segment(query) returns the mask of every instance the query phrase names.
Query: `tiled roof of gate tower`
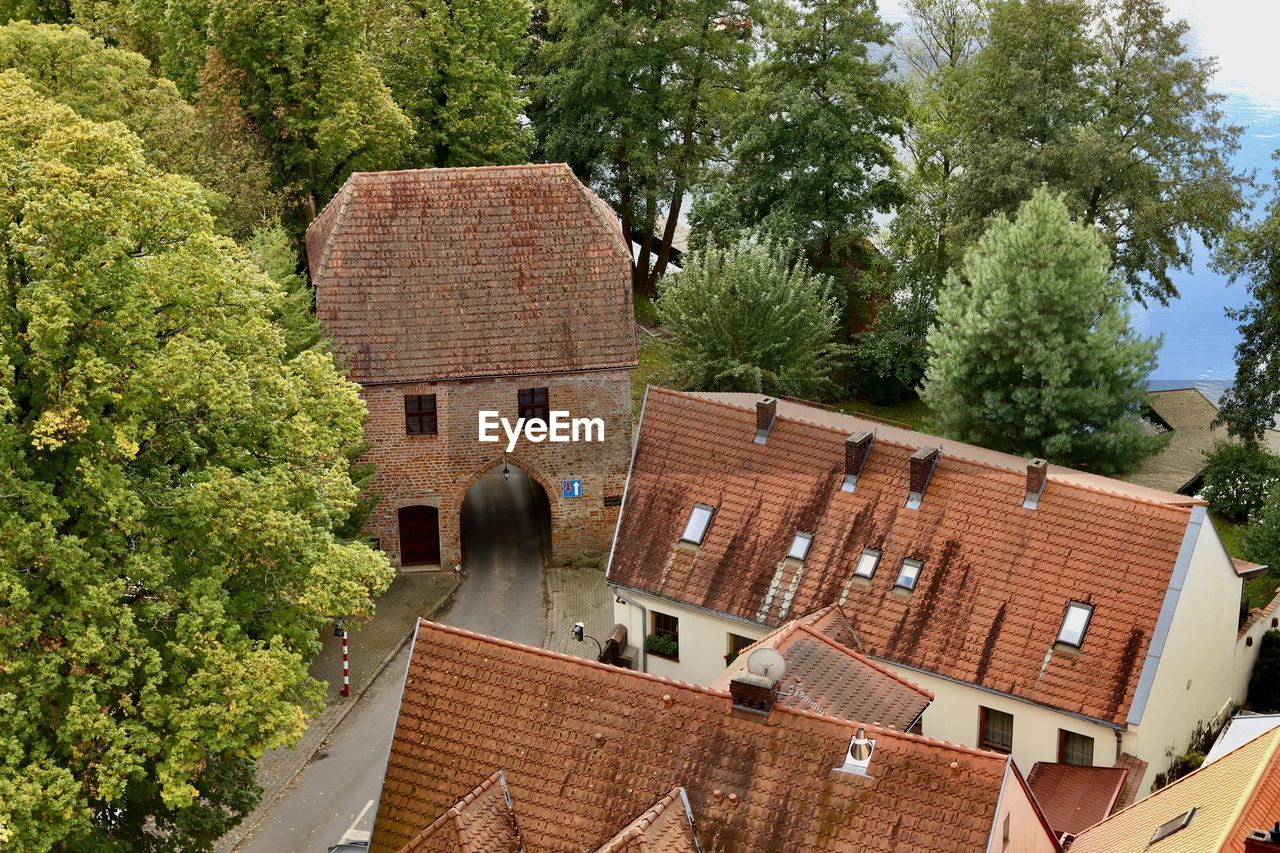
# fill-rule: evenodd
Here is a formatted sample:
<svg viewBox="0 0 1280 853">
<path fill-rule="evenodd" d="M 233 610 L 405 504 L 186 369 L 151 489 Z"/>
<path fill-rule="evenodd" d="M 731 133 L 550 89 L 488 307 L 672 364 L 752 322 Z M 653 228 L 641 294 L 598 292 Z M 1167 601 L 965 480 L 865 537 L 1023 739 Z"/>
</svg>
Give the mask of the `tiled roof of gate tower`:
<svg viewBox="0 0 1280 853">
<path fill-rule="evenodd" d="M 524 166 L 432 169 L 353 174 L 307 230 L 307 253 L 319 317 L 338 350 L 348 354 L 348 375 L 363 384 L 504 375 L 536 374 L 635 366 L 636 356 L 630 282 L 630 254 L 616 215 L 561 163 Z"/>
<path fill-rule="evenodd" d="M 778 402 L 777 419 L 764 444 L 755 443 L 757 395 L 679 393 L 651 387 L 648 394 L 609 575 L 611 582 L 770 625 L 836 602 L 854 625 L 866 654 L 1123 726 L 1191 516 L 1192 499 L 1053 466 L 1036 509 L 1024 509 L 1028 460 L 787 402 Z M 941 445 L 941 453 L 918 510 L 907 508 L 909 457 L 921 447 Z M 853 493 L 842 491 L 846 436 L 865 430 L 877 434 Z M 1095 606 L 1081 650 L 1065 650 L 1054 643 L 1072 599 Z M 695 501 L 715 508 L 700 547 L 678 542 Z M 900 567 L 907 558 L 923 561 L 916 588 L 909 593 L 894 586 Z M 882 552 L 872 580 L 855 579 L 854 570 L 865 548 Z M 803 565 L 784 558 L 797 531 L 813 534 Z"/>
<path fill-rule="evenodd" d="M 875 741 L 867 777 L 841 770 L 856 724 L 782 706 L 767 715 L 733 709 L 730 694 L 422 621 L 418 626 L 374 828 L 372 850 L 396 850 L 496 767 L 503 769 L 526 851 L 594 851 L 677 787 L 684 787 L 703 848 L 728 851 L 802 850 L 823 853 L 853 850 L 986 851 L 1007 775 L 1018 773 L 1008 757 L 870 726 L 866 734 Z M 683 803 L 671 802 L 665 809 L 683 811 Z"/>
</svg>

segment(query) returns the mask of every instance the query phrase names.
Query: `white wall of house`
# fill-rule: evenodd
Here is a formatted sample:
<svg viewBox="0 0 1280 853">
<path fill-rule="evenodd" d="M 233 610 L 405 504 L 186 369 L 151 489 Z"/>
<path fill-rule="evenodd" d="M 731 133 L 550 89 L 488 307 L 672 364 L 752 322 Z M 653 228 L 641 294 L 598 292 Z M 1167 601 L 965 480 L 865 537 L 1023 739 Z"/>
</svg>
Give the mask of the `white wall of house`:
<svg viewBox="0 0 1280 853">
<path fill-rule="evenodd" d="M 755 641 L 769 632 L 764 626 L 732 619 L 653 596 L 624 590 L 621 594 L 643 605 L 646 611 L 643 617 L 640 608 L 626 603 L 615 603 L 615 621 L 627 625 L 629 642 L 632 648 L 629 654 L 639 668 L 640 650 L 646 635 L 652 632 L 654 611 L 679 618 L 679 661 L 671 660 L 649 653 L 647 672 L 704 686 L 723 673 L 727 665 L 725 657 L 729 649 L 729 634 L 736 634 Z"/>
<path fill-rule="evenodd" d="M 1015 775 L 1011 766 L 1006 772 L 998 808 L 988 846 L 988 850 L 994 853 L 1056 853 L 1057 849 L 1049 831 L 1036 813 L 1027 790 Z"/>
</svg>

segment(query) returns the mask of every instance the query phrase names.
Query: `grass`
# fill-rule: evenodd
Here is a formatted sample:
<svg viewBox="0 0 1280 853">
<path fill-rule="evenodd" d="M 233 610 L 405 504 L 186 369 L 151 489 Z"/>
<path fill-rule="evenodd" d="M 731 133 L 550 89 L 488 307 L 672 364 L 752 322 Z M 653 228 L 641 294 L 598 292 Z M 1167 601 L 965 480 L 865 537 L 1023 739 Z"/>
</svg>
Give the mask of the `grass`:
<svg viewBox="0 0 1280 853">
<path fill-rule="evenodd" d="M 892 422 L 917 431 L 928 432 L 932 414 L 931 410 L 922 400 L 912 398 L 892 405 L 880 405 L 862 400 L 846 400 L 835 403 L 833 407 L 846 414 L 867 416 Z"/>
<path fill-rule="evenodd" d="M 1270 567 L 1266 572 L 1245 580 L 1243 584 L 1242 597 L 1246 610 L 1265 605 L 1275 597 L 1277 587 L 1280 587 L 1280 567 Z M 1248 523 L 1235 521 L 1225 518 L 1211 510 L 1210 515 L 1217 533 L 1229 555 L 1236 558 L 1245 559 L 1244 539 Z"/>
</svg>

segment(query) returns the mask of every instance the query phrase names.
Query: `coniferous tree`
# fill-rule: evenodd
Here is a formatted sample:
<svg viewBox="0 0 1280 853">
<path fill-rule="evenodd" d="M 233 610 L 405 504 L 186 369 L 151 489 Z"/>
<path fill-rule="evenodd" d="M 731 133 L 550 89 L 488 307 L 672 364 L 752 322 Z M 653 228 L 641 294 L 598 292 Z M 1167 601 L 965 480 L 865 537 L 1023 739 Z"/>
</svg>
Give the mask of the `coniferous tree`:
<svg viewBox="0 0 1280 853">
<path fill-rule="evenodd" d="M 959 440 L 1107 474 L 1126 471 L 1157 445 L 1145 432 L 1138 415 L 1147 376 L 1154 366 L 1158 340 L 1139 338 L 1132 328 L 1124 285 L 1113 271 L 1105 243 L 1094 227 L 1074 221 L 1062 199 L 1041 187 L 1020 208 L 1014 221 L 998 218 L 947 280 L 940 297 L 937 324 L 927 339 L 931 355 L 921 396 L 931 406 L 942 434 Z"/>
</svg>

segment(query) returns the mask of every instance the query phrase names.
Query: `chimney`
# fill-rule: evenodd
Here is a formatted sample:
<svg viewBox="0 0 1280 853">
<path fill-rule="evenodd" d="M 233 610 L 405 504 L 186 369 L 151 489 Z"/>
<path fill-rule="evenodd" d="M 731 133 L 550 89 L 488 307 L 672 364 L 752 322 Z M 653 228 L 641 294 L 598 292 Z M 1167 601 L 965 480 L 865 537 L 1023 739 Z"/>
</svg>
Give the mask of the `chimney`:
<svg viewBox="0 0 1280 853">
<path fill-rule="evenodd" d="M 741 672 L 733 677 L 730 683 L 730 690 L 733 706 L 738 709 L 768 714 L 772 709 L 776 699 L 776 680 L 749 672 Z"/>
<path fill-rule="evenodd" d="M 1280 849 L 1280 821 L 1276 821 L 1271 830 L 1254 830 L 1247 835 L 1244 842 L 1244 853 L 1277 853 Z"/>
<path fill-rule="evenodd" d="M 765 444 L 776 419 L 777 407 L 777 400 L 771 397 L 767 397 L 757 402 L 756 432 L 754 442 L 760 444 Z"/>
<path fill-rule="evenodd" d="M 940 454 L 939 447 L 922 447 L 910 457 L 909 497 L 906 506 L 912 509 L 919 509 Z"/>
<path fill-rule="evenodd" d="M 851 741 L 844 762 L 838 770 L 866 777 L 870 775 L 868 771 L 875 746 L 875 740 L 866 738 L 866 729 L 859 725 Z"/>
<path fill-rule="evenodd" d="M 846 492 L 853 492 L 858 478 L 867 460 L 875 438 L 870 432 L 862 431 L 845 438 L 845 458 L 844 479 L 841 489 Z"/>
<path fill-rule="evenodd" d="M 1030 461 L 1027 466 L 1026 473 L 1026 492 L 1023 507 L 1034 510 L 1038 507 L 1038 503 L 1047 482 L 1047 460 L 1037 458 Z"/>
</svg>

